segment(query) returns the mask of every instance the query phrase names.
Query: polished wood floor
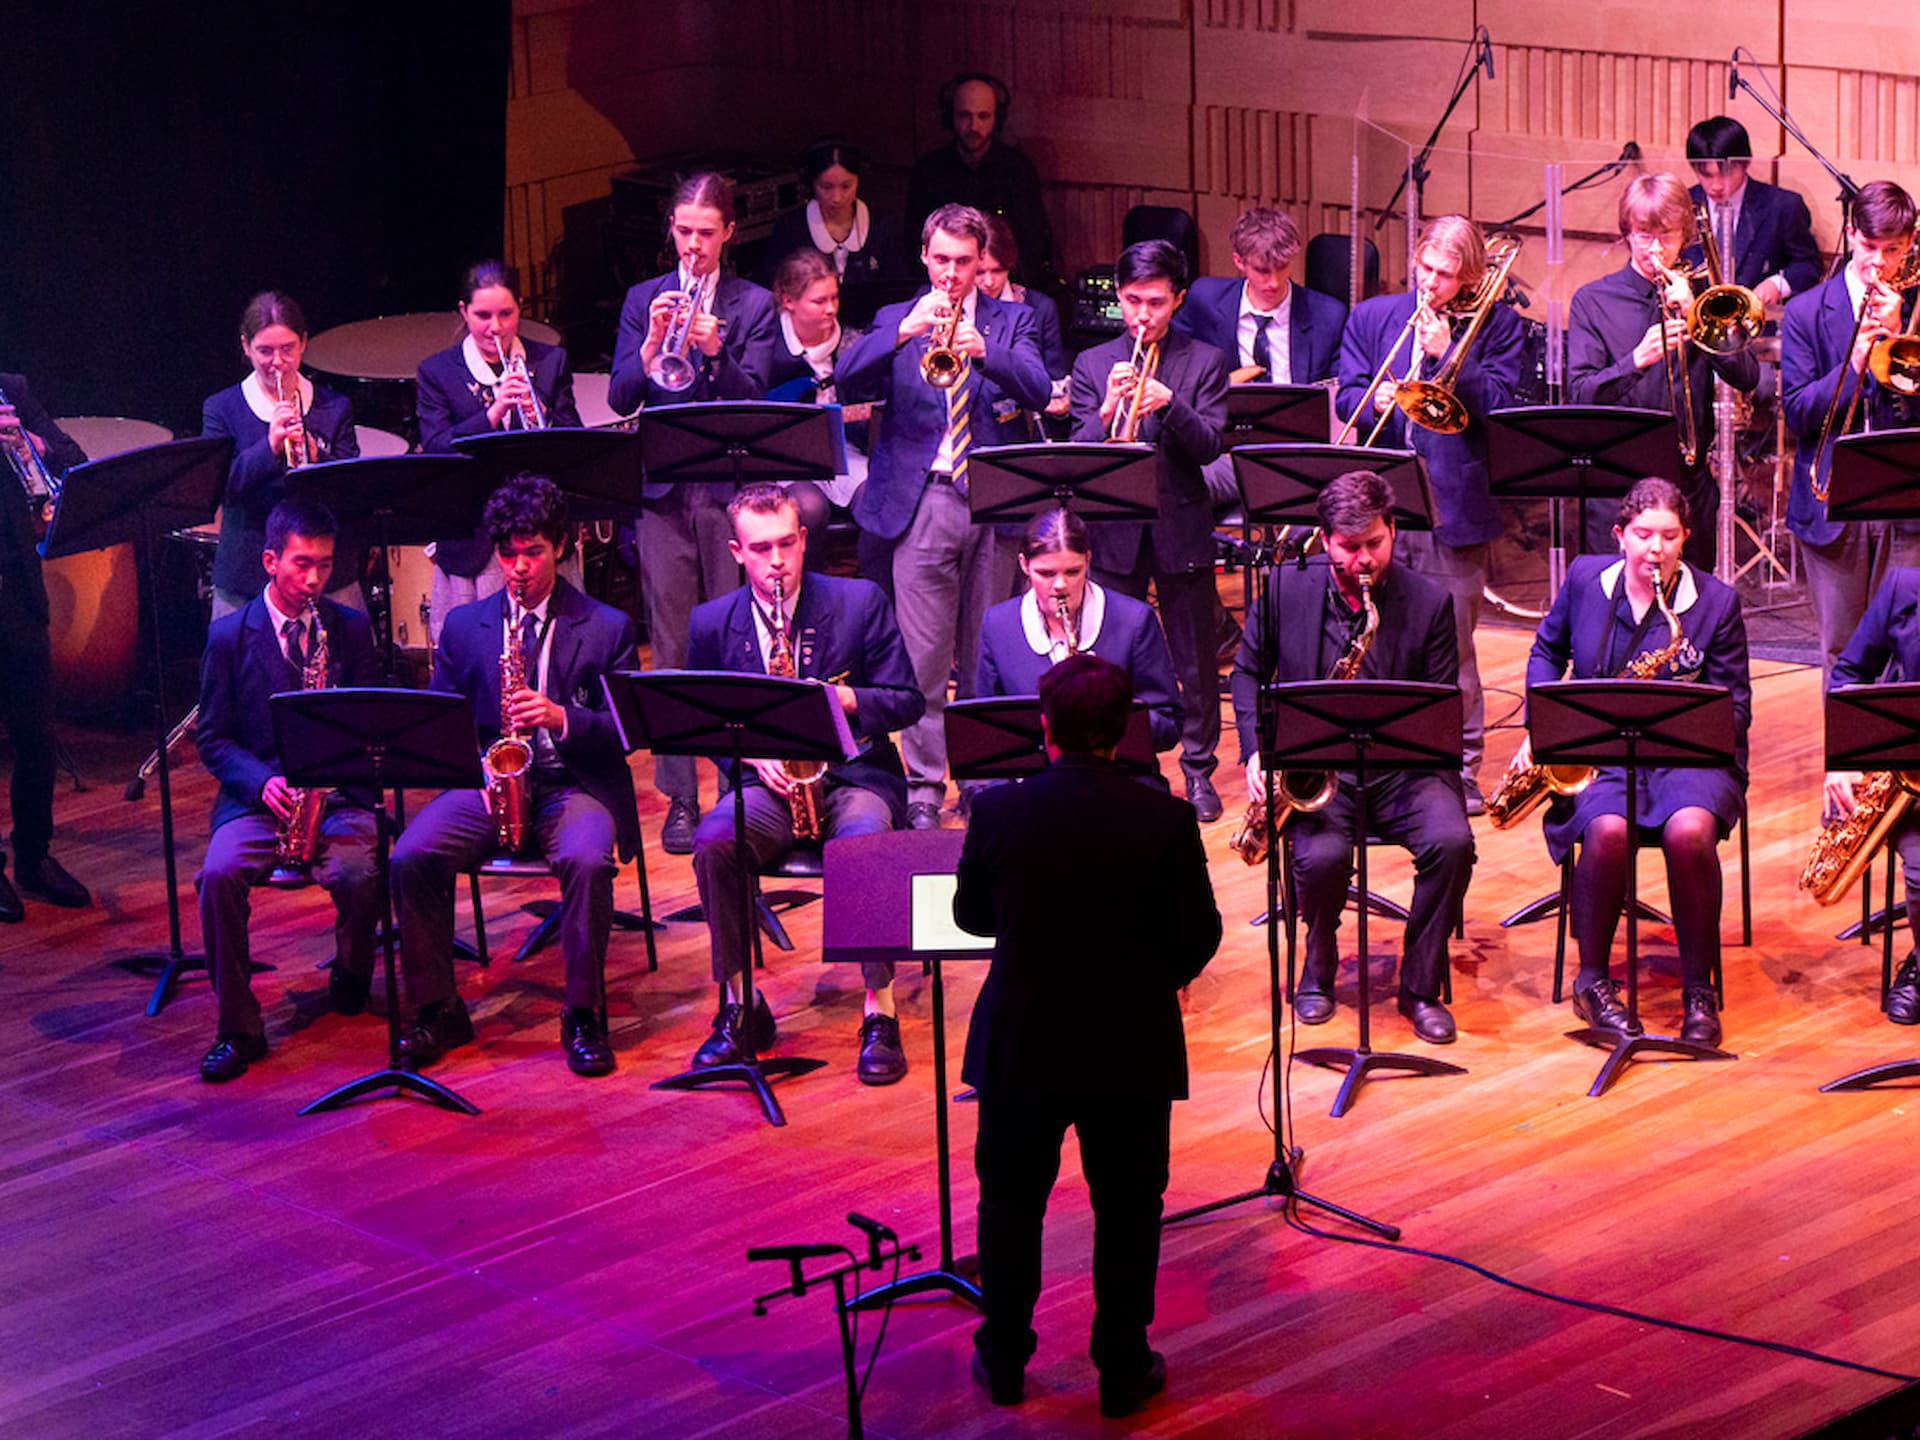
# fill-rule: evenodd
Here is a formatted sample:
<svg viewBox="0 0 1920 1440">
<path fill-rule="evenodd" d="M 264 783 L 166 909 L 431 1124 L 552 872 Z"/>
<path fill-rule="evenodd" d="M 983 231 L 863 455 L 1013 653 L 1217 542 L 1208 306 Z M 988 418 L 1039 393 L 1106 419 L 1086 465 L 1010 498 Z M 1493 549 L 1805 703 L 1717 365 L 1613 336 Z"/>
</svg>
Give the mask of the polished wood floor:
<svg viewBox="0 0 1920 1440">
<path fill-rule="evenodd" d="M 574 1079 L 557 1053 L 558 957 L 460 971 L 480 1039 L 434 1072 L 484 1109 L 468 1119 L 398 1099 L 301 1120 L 297 1106 L 382 1060 L 381 1022 L 330 1014 L 320 962 L 331 949 L 323 896 L 261 893 L 254 927 L 273 1055 L 236 1084 L 214 1089 L 195 1078 L 215 1014 L 203 980 L 148 1020 L 145 985 L 106 963 L 166 941 L 156 802 L 120 799 L 132 743 L 74 739 L 92 790 L 59 799 L 60 856 L 96 889 L 98 908 L 0 927 L 0 1217 L 0 1433 L 16 1436 L 834 1436 L 845 1432 L 837 1339 L 826 1291 L 752 1315 L 748 1299 L 781 1275 L 743 1260 L 749 1244 L 853 1240 L 843 1213 L 864 1210 L 931 1248 L 937 1245 L 928 992 L 917 976 L 902 986 L 912 1075 L 889 1091 L 854 1082 L 859 976 L 817 963 L 818 906 L 791 917 L 798 948 L 765 971 L 787 1053 L 823 1057 L 829 1068 L 780 1088 L 792 1124 L 771 1130 L 744 1095 L 652 1092 L 699 1044 L 712 1008 L 703 929 L 673 925 L 650 975 L 638 936 L 616 936 L 611 962 L 617 1077 Z M 1400 1248 L 1349 1245 L 1293 1229 L 1275 1206 L 1250 1204 L 1166 1234 L 1154 1337 L 1172 1367 L 1167 1399 L 1126 1428 L 1158 1436 L 1787 1436 L 1897 1389 L 1899 1381 L 1522 1295 L 1422 1252 L 1445 1252 L 1541 1289 L 1797 1346 L 1893 1372 L 1919 1371 L 1917 1108 L 1908 1092 L 1820 1095 L 1822 1081 L 1920 1048 L 1877 1014 L 1878 954 L 1831 938 L 1845 918 L 1796 896 L 1793 882 L 1815 818 L 1820 735 L 1816 673 L 1758 663 L 1752 800 L 1755 945 L 1726 951 L 1730 1064 L 1644 1063 L 1601 1099 L 1586 1097 L 1600 1055 L 1563 1039 L 1570 1014 L 1550 1002 L 1551 925 L 1502 930 L 1497 920 L 1554 882 L 1536 830 L 1477 831 L 1481 853 L 1453 966 L 1463 1077 L 1374 1081 L 1344 1120 L 1328 1118 L 1337 1076 L 1294 1066 L 1289 1109 L 1308 1190 L 1405 1228 Z M 865 1399 L 868 1434 L 887 1436 L 1103 1436 L 1088 1359 L 1090 1215 L 1071 1146 L 1051 1216 L 1038 1350 L 1023 1408 L 994 1410 L 968 1381 L 970 1312 L 948 1301 L 898 1307 Z M 1170 1207 L 1256 1186 L 1269 1163 L 1265 948 L 1253 927 L 1260 879 L 1226 849 L 1239 806 L 1206 832 L 1229 939 L 1189 997 L 1194 1099 L 1176 1111 Z M 1418 1051 L 1389 998 L 1398 927 L 1376 923 L 1375 1046 Z M 210 785 L 189 757 L 178 790 L 184 895 L 204 844 Z M 1659 1025 L 1677 1008 L 1670 931 L 1650 931 L 1648 1012 Z M 958 1238 L 972 1248 L 971 1113 L 953 1110 Z M 1517 691 L 1525 635 L 1488 630 L 1482 642 L 1489 681 Z M 529 923 L 510 903 L 544 893 L 533 883 L 489 892 L 495 944 L 516 943 Z M 657 908 L 691 898 L 689 862 L 650 854 Z M 955 1064 L 979 970 L 956 964 L 947 995 Z M 1339 1016 L 1313 1042 L 1352 1036 L 1350 963 Z M 1378 887 L 1405 897 L 1405 862 L 1382 858 Z M 1491 742 L 1489 779 L 1516 739 L 1504 729 Z M 1649 857 L 1644 888 L 1661 904 L 1665 879 Z"/>
</svg>

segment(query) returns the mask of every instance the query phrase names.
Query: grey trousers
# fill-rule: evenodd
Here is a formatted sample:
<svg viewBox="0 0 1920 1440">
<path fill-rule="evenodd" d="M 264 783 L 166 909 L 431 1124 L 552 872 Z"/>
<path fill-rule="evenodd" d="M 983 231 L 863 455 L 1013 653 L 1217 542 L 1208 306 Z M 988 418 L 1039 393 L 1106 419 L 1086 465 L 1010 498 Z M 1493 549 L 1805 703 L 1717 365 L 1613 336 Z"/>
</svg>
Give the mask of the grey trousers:
<svg viewBox="0 0 1920 1440">
<path fill-rule="evenodd" d="M 731 495 L 726 486 L 703 484 L 678 485 L 663 499 L 646 501 L 638 526 L 638 554 L 654 670 L 683 668 L 688 654 L 690 614 L 695 605 L 736 589 L 740 583 L 739 569 L 727 546 L 733 534 L 724 508 Z M 654 766 L 656 789 L 670 800 L 697 804 L 697 777 L 693 756 L 656 756 Z"/>
<path fill-rule="evenodd" d="M 1452 594 L 1463 711 L 1462 779 L 1476 786 L 1484 748 L 1485 705 L 1474 640 L 1487 582 L 1490 545 L 1483 543 L 1455 548 L 1440 542 L 1429 532 L 1407 532 L 1400 537 L 1399 554 L 1409 567 L 1443 583 Z"/>
<path fill-rule="evenodd" d="M 218 1034 L 264 1035 L 261 1009 L 251 989 L 249 928 L 251 889 L 265 881 L 275 865 L 279 823 L 269 812 L 240 815 L 214 830 L 197 880 L 200 922 L 209 972 L 218 1002 Z M 355 976 L 372 975 L 378 904 L 375 856 L 376 818 L 370 811 L 336 801 L 323 816 L 311 875 L 332 897 L 336 910 L 336 963 Z"/>
<path fill-rule="evenodd" d="M 1801 541 L 1809 592 L 1819 629 L 1824 677 L 1830 678 L 1832 668 L 1863 617 L 1872 597 L 1893 568 L 1920 564 L 1920 533 L 1903 528 L 1902 522 L 1872 521 L 1847 523 L 1838 539 L 1821 547 Z"/>
<path fill-rule="evenodd" d="M 452 957 L 455 887 L 460 873 L 495 853 L 496 832 L 482 790 L 444 791 L 414 816 L 394 847 L 391 860 L 392 885 L 399 922 L 407 1000 L 412 1008 L 447 1001 L 456 995 Z M 586 792 L 570 784 L 547 786 L 536 779 L 533 794 L 533 852 L 547 858 L 561 887 L 560 940 L 565 972 L 565 1005 L 589 1010 L 601 1004 L 604 960 L 612 923 L 615 831 L 613 816 Z"/>
</svg>

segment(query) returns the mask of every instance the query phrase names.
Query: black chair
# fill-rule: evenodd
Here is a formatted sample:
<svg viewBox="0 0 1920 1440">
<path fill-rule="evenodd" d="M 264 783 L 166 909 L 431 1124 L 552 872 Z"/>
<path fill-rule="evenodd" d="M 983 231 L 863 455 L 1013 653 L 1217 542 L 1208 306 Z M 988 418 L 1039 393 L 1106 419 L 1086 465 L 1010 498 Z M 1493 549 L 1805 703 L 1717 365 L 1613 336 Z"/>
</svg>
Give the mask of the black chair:
<svg viewBox="0 0 1920 1440">
<path fill-rule="evenodd" d="M 1345 301 L 1349 297 L 1351 244 L 1347 234 L 1323 233 L 1311 238 L 1306 246 L 1305 283 L 1309 288 Z M 1371 240 L 1363 240 L 1363 269 L 1362 300 L 1378 294 L 1380 287 L 1380 262 L 1378 250 Z"/>
<path fill-rule="evenodd" d="M 755 905 L 758 921 L 754 938 L 757 968 L 764 968 L 764 959 L 760 952 L 760 936 L 763 931 L 777 948 L 791 952 L 795 947 L 779 916 L 821 899 L 816 891 L 785 888 L 766 892 L 759 883 L 764 878 L 804 880 L 820 880 L 823 870 L 822 842 L 801 841 L 794 844 L 786 853 L 768 865 L 754 867 Z M 700 924 L 705 922 L 704 907 L 697 903 L 672 911 L 664 919 L 670 923 Z"/>
<path fill-rule="evenodd" d="M 471 948 L 456 938 L 455 955 L 475 960 L 482 967 L 489 965 L 491 957 L 486 937 L 481 879 L 527 879 L 553 875 L 552 867 L 544 857 L 495 853 L 468 870 L 475 939 Z M 616 929 L 640 930 L 646 938 L 650 973 L 658 970 L 657 947 L 653 931 L 661 924 L 653 920 L 643 852 L 634 860 L 643 906 L 639 915 L 616 910 L 612 919 Z M 560 918 L 558 901 L 536 901 L 522 907 L 526 912 L 539 917 L 539 922 L 511 958 L 517 963 L 524 962 L 551 942 L 557 933 Z"/>
<path fill-rule="evenodd" d="M 1176 207 L 1143 204 L 1130 207 L 1123 220 L 1122 233 L 1122 248 L 1150 240 L 1165 240 L 1181 250 L 1187 261 L 1189 280 L 1201 274 L 1198 227 L 1193 217 L 1187 210 Z"/>
<path fill-rule="evenodd" d="M 1366 894 L 1365 901 L 1371 915 L 1404 923 L 1410 919 L 1410 913 L 1406 907 L 1370 889 Z M 1294 954 L 1297 941 L 1297 912 L 1292 903 L 1291 888 L 1283 888 L 1282 909 L 1289 955 Z M 1291 834 L 1282 830 L 1282 875 L 1292 875 Z M 1442 972 L 1442 1003 L 1451 1004 L 1454 997 L 1449 963 Z M 1346 908 L 1357 909 L 1361 901 L 1361 893 L 1356 882 L 1348 885 Z M 1455 917 L 1454 936 L 1464 938 L 1464 902 Z M 1385 846 L 1390 843 L 1370 833 L 1363 842 L 1370 848 Z M 1258 925 L 1265 923 L 1264 913 L 1251 923 Z"/>
</svg>

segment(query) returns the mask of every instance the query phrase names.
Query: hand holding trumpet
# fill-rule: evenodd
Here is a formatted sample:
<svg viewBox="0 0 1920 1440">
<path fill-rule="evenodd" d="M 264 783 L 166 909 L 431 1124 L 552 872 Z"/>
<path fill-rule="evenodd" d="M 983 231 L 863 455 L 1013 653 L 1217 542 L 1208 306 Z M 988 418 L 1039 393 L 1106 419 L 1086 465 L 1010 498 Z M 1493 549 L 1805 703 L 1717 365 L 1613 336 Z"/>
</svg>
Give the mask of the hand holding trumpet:
<svg viewBox="0 0 1920 1440">
<path fill-rule="evenodd" d="M 1140 389 L 1139 413 L 1143 415 L 1165 408 L 1174 396 L 1169 386 L 1150 376 L 1141 381 L 1135 366 L 1129 362 L 1116 362 L 1110 370 L 1100 413 L 1102 422 L 1110 425 L 1117 410 L 1132 403 L 1136 388 Z"/>
</svg>

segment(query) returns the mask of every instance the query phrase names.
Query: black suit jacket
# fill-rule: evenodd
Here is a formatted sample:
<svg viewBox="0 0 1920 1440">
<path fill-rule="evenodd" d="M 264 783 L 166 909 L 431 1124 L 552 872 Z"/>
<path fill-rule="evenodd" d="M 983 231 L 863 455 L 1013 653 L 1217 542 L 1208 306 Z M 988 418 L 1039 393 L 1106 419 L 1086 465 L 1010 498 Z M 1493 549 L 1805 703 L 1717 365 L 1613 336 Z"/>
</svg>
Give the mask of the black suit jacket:
<svg viewBox="0 0 1920 1440">
<path fill-rule="evenodd" d="M 1889 574 L 1876 592 L 1854 634 L 1834 666 L 1828 682 L 1828 692 L 1848 684 L 1909 683 L 1920 679 L 1920 568 L 1900 567 Z"/>
<path fill-rule="evenodd" d="M 1733 282 L 1750 289 L 1777 273 L 1783 275 L 1795 296 L 1801 294 L 1821 281 L 1823 270 L 1819 249 L 1813 235 L 1808 205 L 1798 193 L 1748 177 L 1741 200 L 1735 243 L 1738 260 Z M 1695 184 L 1689 193 L 1696 206 L 1708 203 L 1704 188 Z"/>
<path fill-rule="evenodd" d="M 1289 328 L 1289 366 L 1293 383 L 1313 383 L 1335 377 L 1347 307 L 1344 302 L 1294 282 L 1290 287 Z M 1238 330 L 1245 280 L 1204 276 L 1194 281 L 1185 301 L 1174 315 L 1173 326 L 1227 354 L 1230 370 L 1240 368 Z"/>
<path fill-rule="evenodd" d="M 0 623 L 20 622 L 32 626 L 45 627 L 49 614 L 40 557 L 35 547 L 35 517 L 24 488 L 16 484 L 10 471 L 0 472 Z M 44 462 L 55 479 L 87 458 L 75 441 L 59 428 L 31 391 L 24 375 L 0 372 L 0 388 L 12 404 L 23 427 L 46 442 Z"/>
<path fill-rule="evenodd" d="M 1174 392 L 1168 407 L 1143 417 L 1137 439 L 1158 446 L 1158 516 L 1150 528 L 1157 567 L 1166 574 L 1212 568 L 1214 553 L 1212 503 L 1200 471 L 1221 452 L 1230 364 L 1224 352 L 1179 331 L 1171 329 L 1161 343 L 1157 379 Z M 1076 441 L 1100 441 L 1108 432 L 1099 415 L 1112 365 L 1130 360 L 1134 338 L 1123 335 L 1084 352 L 1075 360 L 1071 381 L 1072 438 Z M 1146 526 L 1129 522 L 1094 525 L 1094 557 L 1102 571 L 1124 575 L 1134 568 Z"/>
<path fill-rule="evenodd" d="M 260 594 L 245 606 L 212 623 L 203 657 L 196 743 L 200 760 L 219 782 L 211 819 L 212 831 L 243 814 L 269 812 L 260 796 L 267 781 L 283 773 L 268 701 L 273 694 L 302 689 L 302 675 L 286 657 L 270 611 Z M 328 638 L 330 686 L 368 686 L 378 684 L 378 662 L 369 620 L 364 613 L 322 597 L 316 605 Z M 372 805 L 371 795 L 349 791 L 355 804 Z"/>
<path fill-rule="evenodd" d="M 1249 613 L 1233 668 L 1231 687 L 1242 762 L 1257 752 L 1256 699 L 1261 683 L 1323 680 L 1339 654 L 1322 652 L 1321 642 L 1332 572 L 1324 555 L 1311 558 L 1304 569 L 1289 563 L 1270 569 L 1262 605 Z M 1395 562 L 1372 592 L 1380 623 L 1357 678 L 1457 684 L 1459 667 L 1451 593 L 1438 581 Z"/>
<path fill-rule="evenodd" d="M 990 970 L 975 1003 L 962 1076 L 990 1096 L 1112 1097 L 1146 1100 L 1184 1099 L 1188 1073 L 1177 991 L 1205 968 L 1223 934 L 1193 808 L 1164 791 L 1139 784 L 1097 757 L 1069 755 L 1021 783 L 993 787 L 976 795 L 959 866 L 953 914 L 963 929 L 996 939 Z"/>
<path fill-rule="evenodd" d="M 560 578 L 548 607 L 552 625 L 547 695 L 567 709 L 567 736 L 555 741 L 555 754 L 574 780 L 613 816 L 622 860 L 637 854 L 640 838 L 632 776 L 600 678 L 610 670 L 637 668 L 637 636 L 631 618 L 585 595 Z M 431 688 L 467 697 L 472 703 L 478 742 L 483 751 L 500 732 L 500 667 L 507 595 L 504 590 L 449 612 L 437 653 Z M 536 658 L 527 657 L 530 672 Z"/>
</svg>

